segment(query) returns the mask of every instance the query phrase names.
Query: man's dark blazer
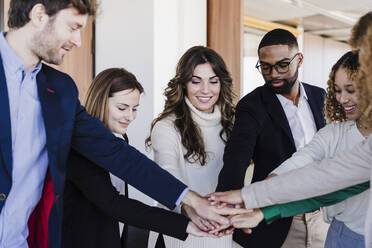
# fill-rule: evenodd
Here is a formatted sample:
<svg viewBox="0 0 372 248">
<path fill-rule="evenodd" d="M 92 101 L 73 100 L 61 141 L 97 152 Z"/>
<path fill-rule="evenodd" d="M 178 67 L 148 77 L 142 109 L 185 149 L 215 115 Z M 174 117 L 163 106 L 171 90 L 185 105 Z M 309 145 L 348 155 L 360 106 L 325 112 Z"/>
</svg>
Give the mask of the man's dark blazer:
<svg viewBox="0 0 372 248">
<path fill-rule="evenodd" d="M 141 153 L 121 139 L 116 137 L 97 119 L 89 116 L 78 100 L 78 91 L 73 81 L 68 75 L 43 64 L 42 68 L 37 77 L 38 94 L 42 110 L 46 133 L 46 141 L 49 161 L 48 170 L 51 176 L 54 193 L 54 202 L 49 214 L 48 224 L 49 244 L 51 248 L 61 247 L 61 234 L 63 207 L 63 196 L 66 172 L 66 161 L 71 147 L 96 164 L 106 169 L 169 208 L 174 208 L 176 201 L 186 186 Z M 0 178 L 0 194 L 8 195 L 12 184 L 12 168 L 13 164 L 9 101 L 2 59 L 0 58 Z M 0 212 L 7 199 L 0 200 Z"/>
<path fill-rule="evenodd" d="M 156 207 L 151 207 L 135 200 L 126 198 L 124 195 L 120 195 L 112 184 L 109 173 L 102 168 L 97 166 L 72 149 L 68 159 L 66 181 L 64 196 L 64 209 L 62 233 L 62 247 L 67 248 L 79 248 L 83 247 L 96 248 L 108 247 L 113 248 L 121 248 L 121 244 L 118 221 L 141 228 L 149 229 L 184 240 L 187 238 L 186 230 L 189 219 L 179 214 Z"/>
<path fill-rule="evenodd" d="M 270 172 L 291 156 L 296 150 L 294 141 L 289 124 L 284 111 L 278 99 L 271 89 L 266 85 L 256 88 L 256 89 L 244 97 L 238 102 L 235 115 L 235 121 L 232 133 L 225 148 L 224 155 L 224 165 L 219 175 L 219 180 L 216 192 L 242 188 L 244 184 L 245 171 L 253 159 L 254 165 L 254 170 L 252 182 L 264 180 Z M 278 248 L 284 243 L 293 218 L 283 218 L 269 225 L 263 222 L 249 235 L 239 230 L 234 232 L 234 240 L 244 247 L 257 248 L 265 247 Z M 325 91 L 323 89 L 303 83 L 304 88 L 308 98 L 308 102 L 312 111 L 315 123 L 318 130 L 325 125 L 324 112 Z"/>
</svg>

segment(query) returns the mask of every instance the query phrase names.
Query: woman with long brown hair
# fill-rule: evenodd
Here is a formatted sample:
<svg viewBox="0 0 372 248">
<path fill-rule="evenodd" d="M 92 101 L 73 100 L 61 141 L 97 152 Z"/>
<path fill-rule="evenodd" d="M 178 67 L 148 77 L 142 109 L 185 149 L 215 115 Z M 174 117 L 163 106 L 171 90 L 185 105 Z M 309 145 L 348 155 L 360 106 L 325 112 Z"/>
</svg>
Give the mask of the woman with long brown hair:
<svg viewBox="0 0 372 248">
<path fill-rule="evenodd" d="M 222 158 L 225 144 L 231 133 L 234 116 L 232 80 L 223 60 L 214 50 L 201 46 L 195 46 L 186 51 L 179 61 L 176 70 L 176 75 L 170 80 L 164 94 L 166 98 L 164 110 L 153 122 L 151 126 L 151 135 L 146 141 L 147 145 L 152 147 L 154 154 L 154 160 L 164 169 L 168 171 L 195 191 L 202 195 L 214 192 L 217 185 L 218 176 L 223 164 Z M 190 237 L 184 242 L 165 236 L 164 240 L 166 247 L 232 247 L 232 237 L 231 235 L 218 239 Z M 184 205 L 181 210 L 201 229 L 207 231 L 215 227 L 216 223 L 200 218 L 192 209 Z"/>
<path fill-rule="evenodd" d="M 196 235 L 206 235 L 185 217 L 159 208 L 148 206 L 136 200 L 128 199 L 127 187 L 122 180 L 110 174 L 75 151 L 71 150 L 68 161 L 64 199 L 63 231 L 62 238 L 62 247 L 70 248 L 79 247 L 99 248 L 103 247 L 118 248 L 126 247 L 127 235 L 127 228 L 122 225 L 119 229 L 119 222 L 168 234 L 180 239 L 186 239 L 186 232 Z M 143 88 L 134 75 L 122 68 L 110 68 L 99 73 L 92 83 L 88 91 L 85 106 L 89 114 L 101 120 L 108 129 L 118 137 L 128 141 L 126 132 L 128 127 L 135 118 L 140 98 Z"/>
</svg>

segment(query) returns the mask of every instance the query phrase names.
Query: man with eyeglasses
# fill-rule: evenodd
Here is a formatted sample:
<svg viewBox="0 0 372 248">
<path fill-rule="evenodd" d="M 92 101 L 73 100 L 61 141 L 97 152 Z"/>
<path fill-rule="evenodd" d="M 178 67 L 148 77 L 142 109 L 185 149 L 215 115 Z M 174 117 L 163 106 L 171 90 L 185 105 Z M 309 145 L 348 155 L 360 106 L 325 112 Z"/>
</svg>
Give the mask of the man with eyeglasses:
<svg viewBox="0 0 372 248">
<path fill-rule="evenodd" d="M 227 143 L 224 154 L 224 165 L 219 176 L 219 181 L 216 191 L 224 191 L 243 188 L 246 170 L 253 160 L 254 168 L 252 182 L 260 181 L 269 176 L 275 176 L 275 169 L 295 152 L 309 142 L 317 131 L 325 125 L 324 112 L 324 105 L 325 91 L 317 87 L 298 81 L 298 71 L 303 61 L 303 54 L 299 51 L 296 37 L 288 31 L 281 29 L 274 29 L 266 34 L 261 41 L 258 48 L 258 60 L 256 67 L 262 75 L 265 81 L 265 85 L 259 87 L 241 99 L 236 107 L 235 122 L 230 138 Z M 328 226 L 323 222 L 320 210 L 290 218 L 286 218 L 269 225 L 263 222 L 249 235 L 240 230 L 234 231 L 234 240 L 243 247 L 256 248 L 266 247 L 275 248 L 323 248 Z"/>
</svg>

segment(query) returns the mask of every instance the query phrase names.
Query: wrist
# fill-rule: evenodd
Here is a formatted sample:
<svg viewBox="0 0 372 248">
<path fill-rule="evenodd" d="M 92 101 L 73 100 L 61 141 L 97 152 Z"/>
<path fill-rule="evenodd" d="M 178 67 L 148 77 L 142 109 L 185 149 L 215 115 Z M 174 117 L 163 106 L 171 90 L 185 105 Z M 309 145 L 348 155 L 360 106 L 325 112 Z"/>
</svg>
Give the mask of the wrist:
<svg viewBox="0 0 372 248">
<path fill-rule="evenodd" d="M 183 203 L 190 206 L 195 206 L 197 201 L 199 197 L 197 193 L 191 190 L 189 190 L 185 195 L 183 199 L 182 200 Z"/>
</svg>

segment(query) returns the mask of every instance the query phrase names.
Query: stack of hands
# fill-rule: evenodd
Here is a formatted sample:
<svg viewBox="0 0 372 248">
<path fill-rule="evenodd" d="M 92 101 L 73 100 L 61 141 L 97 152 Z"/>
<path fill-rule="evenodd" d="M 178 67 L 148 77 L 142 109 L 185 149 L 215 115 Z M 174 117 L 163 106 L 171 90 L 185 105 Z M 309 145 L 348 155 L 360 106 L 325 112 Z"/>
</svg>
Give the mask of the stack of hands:
<svg viewBox="0 0 372 248">
<path fill-rule="evenodd" d="M 259 209 L 246 209 L 241 194 L 241 190 L 235 190 L 223 192 L 215 192 L 202 197 L 195 192 L 190 190 L 185 196 L 183 200 L 182 210 L 185 215 L 188 216 L 191 220 L 187 228 L 187 233 L 201 237 L 220 237 L 232 234 L 235 228 L 241 229 L 248 234 L 252 233 L 252 228 L 257 226 L 264 218 L 262 211 Z"/>
</svg>

